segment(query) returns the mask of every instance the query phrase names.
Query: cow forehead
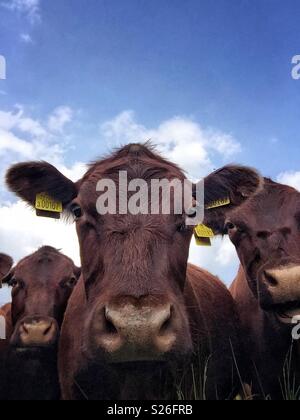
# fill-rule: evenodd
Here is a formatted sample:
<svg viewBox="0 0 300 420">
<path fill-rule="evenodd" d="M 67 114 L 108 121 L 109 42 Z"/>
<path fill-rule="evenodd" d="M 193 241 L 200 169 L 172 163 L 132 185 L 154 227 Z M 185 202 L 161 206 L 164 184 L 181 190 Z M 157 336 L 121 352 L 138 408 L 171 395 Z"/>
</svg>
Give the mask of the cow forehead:
<svg viewBox="0 0 300 420">
<path fill-rule="evenodd" d="M 300 193 L 297 191 L 285 186 L 275 184 L 272 188 L 267 188 L 262 192 L 258 194 L 251 199 L 240 208 L 231 213 L 231 219 L 240 221 L 250 228 L 256 228 L 260 229 L 275 226 L 281 227 L 295 222 L 295 217 L 300 216 Z"/>
<path fill-rule="evenodd" d="M 17 265 L 14 271 L 15 273 L 15 277 L 19 277 L 25 280 L 43 281 L 45 279 L 53 281 L 60 281 L 63 277 L 68 275 L 72 273 L 73 269 L 73 264 L 68 259 L 63 256 L 57 256 L 53 257 L 45 255 L 43 256 L 38 256 L 37 255 L 30 257 L 26 258 Z"/>
<path fill-rule="evenodd" d="M 165 160 L 158 155 L 154 155 L 150 157 L 142 155 L 133 157 L 129 155 L 124 157 L 115 156 L 115 158 L 99 161 L 90 166 L 90 168 L 81 181 L 79 185 L 79 195 L 84 197 L 88 201 L 95 201 L 96 193 L 96 188 L 99 181 L 104 180 L 110 180 L 114 182 L 117 188 L 119 186 L 120 176 L 121 173 L 126 174 L 126 178 L 129 182 L 133 180 L 142 180 L 149 182 L 154 179 L 162 180 L 163 179 L 171 180 L 176 179 L 183 181 L 186 177 L 179 167 Z"/>
</svg>

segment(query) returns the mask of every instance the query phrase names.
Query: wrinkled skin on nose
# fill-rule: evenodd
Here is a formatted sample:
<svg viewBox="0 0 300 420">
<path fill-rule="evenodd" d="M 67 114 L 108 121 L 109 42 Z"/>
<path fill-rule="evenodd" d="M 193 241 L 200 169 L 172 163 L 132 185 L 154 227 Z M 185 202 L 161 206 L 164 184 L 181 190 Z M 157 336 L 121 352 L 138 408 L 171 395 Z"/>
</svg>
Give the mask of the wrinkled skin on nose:
<svg viewBox="0 0 300 420">
<path fill-rule="evenodd" d="M 114 363 L 123 363 L 137 361 L 150 360 L 162 361 L 165 354 L 171 352 L 176 342 L 177 334 L 175 323 L 179 321 L 175 319 L 175 314 L 170 304 L 152 306 L 147 304 L 140 307 L 131 303 L 123 303 L 123 305 L 107 305 L 103 310 L 99 312 L 99 319 L 93 323 L 93 331 L 95 339 L 95 345 L 102 349 L 106 353 L 109 360 Z"/>
<path fill-rule="evenodd" d="M 126 299 L 122 298 L 121 302 L 113 302 L 101 307 L 96 310 L 91 322 L 91 329 L 89 335 L 92 339 L 92 347 L 105 355 L 108 362 L 113 363 L 126 363 L 142 361 L 164 361 L 166 355 L 175 350 L 177 346 L 182 346 L 186 352 L 190 351 L 192 347 L 191 339 L 188 333 L 182 334 L 183 331 L 188 329 L 179 313 L 177 308 L 169 303 L 158 303 L 154 304 L 147 300 L 142 302 L 131 298 Z"/>
</svg>

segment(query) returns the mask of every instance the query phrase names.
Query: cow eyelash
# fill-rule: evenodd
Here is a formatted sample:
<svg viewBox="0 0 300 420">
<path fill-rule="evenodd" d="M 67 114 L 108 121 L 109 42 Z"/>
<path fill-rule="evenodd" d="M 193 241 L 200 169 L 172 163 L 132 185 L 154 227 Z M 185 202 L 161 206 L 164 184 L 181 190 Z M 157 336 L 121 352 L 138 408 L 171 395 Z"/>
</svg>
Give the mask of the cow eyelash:
<svg viewBox="0 0 300 420">
<path fill-rule="evenodd" d="M 75 218 L 75 220 L 77 220 L 81 218 L 83 213 L 82 210 L 82 208 L 76 203 L 75 203 L 70 206 L 70 210 L 73 215 Z"/>
</svg>

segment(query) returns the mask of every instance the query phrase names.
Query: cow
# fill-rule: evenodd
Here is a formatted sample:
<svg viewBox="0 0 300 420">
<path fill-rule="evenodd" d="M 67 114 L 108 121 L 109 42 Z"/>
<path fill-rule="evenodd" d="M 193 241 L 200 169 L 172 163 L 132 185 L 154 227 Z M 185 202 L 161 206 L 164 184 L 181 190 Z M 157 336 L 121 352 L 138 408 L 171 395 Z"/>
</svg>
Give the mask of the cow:
<svg viewBox="0 0 300 420">
<path fill-rule="evenodd" d="M 4 398 L 10 400 L 56 400 L 60 398 L 60 392 L 57 369 L 57 348 L 60 330 L 68 300 L 79 278 L 81 270 L 74 264 L 72 260 L 57 250 L 49 246 L 43 246 L 35 252 L 23 259 L 12 269 L 2 281 L 12 287 L 12 303 L 3 308 L 8 323 L 11 323 L 11 332 L 9 333 L 5 367 L 6 376 Z"/>
<path fill-rule="evenodd" d="M 75 220 L 81 251 L 82 275 L 70 299 L 62 328 L 59 350 L 59 369 L 63 400 L 138 399 L 165 399 L 181 397 L 186 398 L 225 399 L 233 397 L 238 380 L 236 365 L 239 357 L 238 323 L 233 300 L 225 286 L 214 276 L 194 266 L 188 266 L 189 249 L 194 227 L 186 223 L 187 215 L 192 215 L 196 202 L 190 196 L 192 208 L 177 214 L 171 210 L 170 214 L 137 212 L 99 214 L 97 202 L 107 191 L 97 191 L 99 180 L 109 180 L 121 191 L 119 173 L 127 173 L 128 181 L 141 179 L 148 185 L 154 180 L 183 181 L 187 178 L 180 168 L 162 157 L 148 144 L 130 144 L 91 164 L 84 177 L 75 184 L 50 164 L 43 162 L 31 162 L 14 165 L 8 171 L 6 181 L 9 189 L 34 207 L 37 194 L 45 193 L 54 200 L 61 202 L 66 213 L 72 214 Z M 240 205 L 252 195 L 261 184 L 261 176 L 251 168 L 233 165 L 224 167 L 205 178 L 205 203 L 211 218 L 225 217 L 227 211 Z M 228 205 L 221 208 L 210 204 L 225 197 Z M 127 200 L 133 197 L 129 193 Z"/>
<path fill-rule="evenodd" d="M 220 233 L 228 235 L 235 246 L 241 263 L 239 272 L 231 287 L 232 294 L 237 304 L 242 327 L 244 347 L 250 360 L 248 374 L 248 382 L 252 384 L 252 392 L 254 397 L 275 399 L 300 398 L 299 390 L 300 380 L 300 342 L 292 340 L 292 334 L 300 315 L 300 193 L 291 187 L 277 183 L 269 179 L 265 179 L 264 187 L 239 208 L 229 213 L 224 224 L 222 220 L 218 228 Z"/>
</svg>

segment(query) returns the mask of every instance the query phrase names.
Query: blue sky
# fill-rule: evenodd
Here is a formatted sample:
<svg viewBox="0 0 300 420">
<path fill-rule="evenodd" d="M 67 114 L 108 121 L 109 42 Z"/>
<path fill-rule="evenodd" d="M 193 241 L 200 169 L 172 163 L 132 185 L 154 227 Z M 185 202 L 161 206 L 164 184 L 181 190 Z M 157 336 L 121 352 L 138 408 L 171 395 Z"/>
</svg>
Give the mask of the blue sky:
<svg viewBox="0 0 300 420">
<path fill-rule="evenodd" d="M 193 176 L 197 176 L 197 165 L 199 161 L 199 178 L 207 170 L 235 160 L 256 167 L 266 175 L 300 184 L 299 164 L 300 140 L 299 120 L 300 114 L 300 81 L 291 79 L 292 57 L 300 53 L 300 2 L 296 0 L 66 0 L 0 0 L 0 55 L 5 56 L 7 63 L 7 80 L 0 80 L 0 166 L 1 174 L 10 163 L 28 158 L 32 151 L 41 150 L 35 157 L 57 162 L 67 171 L 79 173 L 79 166 L 108 150 L 111 145 L 132 140 L 144 140 L 149 135 L 170 150 L 173 135 L 181 143 L 180 136 L 186 140 L 186 150 L 199 142 L 199 153 L 206 155 L 191 162 L 198 149 L 182 154 L 183 144 L 172 154 Z M 225 267 L 214 261 L 215 271 L 228 282 L 233 277 L 236 261 Z M 32 248 L 24 246 L 16 252 L 13 244 L 1 232 L 0 243 L 18 258 Z M 17 204 L 3 189 L 2 195 L 6 208 Z M 48 156 L 46 152 L 49 148 L 57 150 Z M 45 145 L 38 150 L 37 144 Z"/>
<path fill-rule="evenodd" d="M 6 56 L 8 63 L 7 98 L 0 98 L 7 107 L 19 103 L 36 108 L 36 115 L 41 116 L 62 101 L 77 109 L 82 109 L 87 126 L 82 129 L 83 133 L 94 138 L 97 124 L 110 118 L 125 109 L 134 109 L 144 124 L 153 125 L 174 115 L 191 115 L 206 126 L 213 126 L 235 135 L 244 145 L 244 153 L 239 159 L 257 166 L 273 176 L 282 171 L 297 167 L 299 150 L 299 127 L 300 83 L 291 79 L 291 59 L 300 50 L 300 5 L 298 1 L 258 0 L 217 0 L 213 2 L 206 0 L 147 0 L 87 0 L 41 0 L 40 21 L 33 24 L 22 14 L 1 9 L 0 40 L 1 54 Z M 20 40 L 20 33 L 29 33 L 33 40 L 33 44 L 25 45 Z M 84 147 L 88 159 L 94 155 L 94 150 Z M 78 148 L 83 141 L 78 132 Z M 273 138 L 279 140 L 274 148 Z"/>
</svg>

